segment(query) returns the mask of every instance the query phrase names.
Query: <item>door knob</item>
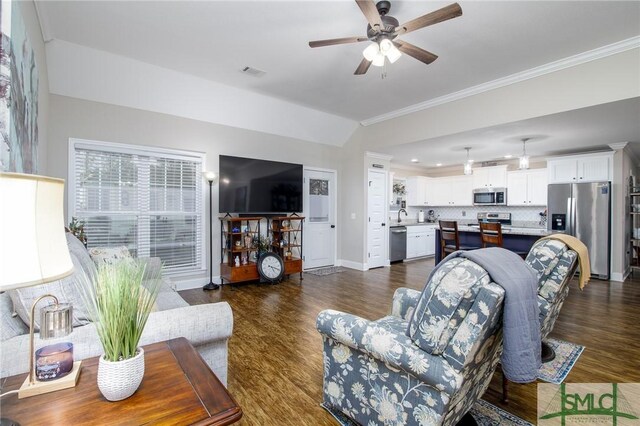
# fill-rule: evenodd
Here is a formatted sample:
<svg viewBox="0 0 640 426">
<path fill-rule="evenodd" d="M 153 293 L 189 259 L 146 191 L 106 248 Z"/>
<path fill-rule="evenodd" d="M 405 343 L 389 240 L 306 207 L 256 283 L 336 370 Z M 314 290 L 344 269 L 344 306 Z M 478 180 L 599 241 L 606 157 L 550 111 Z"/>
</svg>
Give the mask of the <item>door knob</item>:
<svg viewBox="0 0 640 426">
<path fill-rule="evenodd" d="M 331 226 L 330 224 L 330 226 L 333 230 L 336 226 L 332 224 Z"/>
<path fill-rule="evenodd" d="M 385 223 L 381 223 L 381 227 L 382 225 L 383 227 L 387 225 Z"/>
</svg>

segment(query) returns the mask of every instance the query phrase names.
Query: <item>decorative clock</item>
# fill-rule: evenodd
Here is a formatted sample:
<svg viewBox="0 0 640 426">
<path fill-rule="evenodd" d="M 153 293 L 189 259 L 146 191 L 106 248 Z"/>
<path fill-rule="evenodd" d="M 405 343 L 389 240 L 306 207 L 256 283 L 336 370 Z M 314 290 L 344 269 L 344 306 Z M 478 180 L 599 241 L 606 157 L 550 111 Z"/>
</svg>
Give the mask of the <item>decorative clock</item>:
<svg viewBox="0 0 640 426">
<path fill-rule="evenodd" d="M 270 252 L 266 252 L 261 254 L 258 260 L 257 267 L 260 277 L 264 280 L 273 283 L 281 281 L 284 275 L 284 263 L 281 257 L 276 253 Z"/>
</svg>

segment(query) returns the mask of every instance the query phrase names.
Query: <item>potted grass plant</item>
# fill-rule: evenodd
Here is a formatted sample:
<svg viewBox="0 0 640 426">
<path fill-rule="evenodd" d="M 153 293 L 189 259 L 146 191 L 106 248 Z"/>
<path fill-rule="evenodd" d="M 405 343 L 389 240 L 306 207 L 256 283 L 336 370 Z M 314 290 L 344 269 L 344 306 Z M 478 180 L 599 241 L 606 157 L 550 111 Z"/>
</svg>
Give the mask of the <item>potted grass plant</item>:
<svg viewBox="0 0 640 426">
<path fill-rule="evenodd" d="M 99 389 L 107 400 L 116 401 L 128 398 L 138 389 L 144 374 L 144 351 L 138 344 L 150 314 L 154 307 L 161 283 L 160 277 L 145 277 L 145 265 L 137 260 L 124 260 L 116 263 L 102 265 L 98 268 L 96 276 L 82 285 L 81 292 L 89 314 L 96 327 L 104 352 L 99 361 L 97 380 Z"/>
</svg>

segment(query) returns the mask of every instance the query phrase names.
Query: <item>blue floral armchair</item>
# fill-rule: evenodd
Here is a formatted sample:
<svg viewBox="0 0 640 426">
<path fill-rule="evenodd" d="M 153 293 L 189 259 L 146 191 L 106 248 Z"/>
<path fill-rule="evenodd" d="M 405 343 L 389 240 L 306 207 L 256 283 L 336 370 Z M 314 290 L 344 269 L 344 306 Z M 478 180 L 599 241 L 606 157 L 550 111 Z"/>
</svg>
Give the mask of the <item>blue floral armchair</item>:
<svg viewBox="0 0 640 426">
<path fill-rule="evenodd" d="M 469 410 L 485 391 L 497 366 L 502 349 L 502 315 L 504 290 L 491 281 L 486 271 L 474 262 L 463 258 L 454 258 L 446 262 L 431 278 L 422 292 L 403 288 L 397 290 L 394 296 L 391 315 L 373 322 L 353 315 L 330 310 L 322 311 L 317 317 L 317 328 L 322 335 L 324 348 L 324 376 L 323 397 L 325 406 L 331 410 L 340 412 L 361 425 L 455 425 Z"/>
<path fill-rule="evenodd" d="M 552 330 L 561 308 L 569 292 L 569 283 L 578 266 L 577 253 L 569 248 L 564 242 L 552 239 L 543 239 L 536 242 L 531 249 L 525 260 L 536 272 L 538 277 L 538 304 L 540 311 L 541 336 L 544 340 Z M 550 361 L 554 356 L 553 351 L 549 346 L 543 343 L 543 361 Z"/>
</svg>

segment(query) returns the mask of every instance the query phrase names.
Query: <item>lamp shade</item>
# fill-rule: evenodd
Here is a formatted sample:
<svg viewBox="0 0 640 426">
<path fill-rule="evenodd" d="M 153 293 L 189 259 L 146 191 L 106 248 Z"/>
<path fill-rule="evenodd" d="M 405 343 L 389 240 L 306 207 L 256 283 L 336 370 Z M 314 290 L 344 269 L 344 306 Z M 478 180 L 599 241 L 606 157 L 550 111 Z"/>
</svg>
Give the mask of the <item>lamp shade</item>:
<svg viewBox="0 0 640 426">
<path fill-rule="evenodd" d="M 209 182 L 214 182 L 217 178 L 217 174 L 214 172 L 210 171 L 206 171 L 202 173 L 203 177 Z"/>
<path fill-rule="evenodd" d="M 64 195 L 64 180 L 34 175 L 11 173 L 0 173 L 0 291 L 42 284 L 63 278 L 73 273 L 73 266 L 68 249 L 64 229 L 63 199 Z"/>
</svg>

